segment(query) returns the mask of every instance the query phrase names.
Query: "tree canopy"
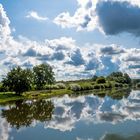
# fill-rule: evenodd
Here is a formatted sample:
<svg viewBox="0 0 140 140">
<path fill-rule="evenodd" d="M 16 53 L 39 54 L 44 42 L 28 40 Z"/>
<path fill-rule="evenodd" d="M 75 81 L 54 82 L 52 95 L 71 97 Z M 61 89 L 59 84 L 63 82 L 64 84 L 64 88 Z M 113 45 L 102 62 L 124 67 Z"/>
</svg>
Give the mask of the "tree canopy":
<svg viewBox="0 0 140 140">
<path fill-rule="evenodd" d="M 22 93 L 31 89 L 33 89 L 33 87 L 36 87 L 36 89 L 43 89 L 46 84 L 52 85 L 55 81 L 54 73 L 52 67 L 50 65 L 46 64 L 39 64 L 41 65 L 34 66 L 33 69 L 23 69 L 20 67 L 19 66 L 14 68 L 10 71 L 7 74 L 5 78 L 3 78 L 2 85 L 4 87 L 6 87 L 10 90 L 8 91 L 12 91 L 16 92 L 16 94 L 20 95 Z"/>
<path fill-rule="evenodd" d="M 127 73 L 118 72 L 114 72 L 112 73 L 108 76 L 107 77 L 108 80 L 113 81 L 124 84 L 131 84 L 131 79 Z"/>
<path fill-rule="evenodd" d="M 19 67 L 14 68 L 9 72 L 7 74 L 5 78 L 4 77 L 2 82 L 4 87 L 8 87 L 10 91 L 15 91 L 17 95 L 18 93 L 19 95 L 25 91 L 29 91 L 27 90 L 31 89 L 32 83 L 32 73 L 29 69 L 25 69 L 25 70 L 18 66 Z"/>
<path fill-rule="evenodd" d="M 50 65 L 46 64 L 42 64 L 38 65 L 34 67 L 33 68 L 34 81 L 34 85 L 35 84 L 37 89 L 43 89 L 44 85 L 49 84 L 50 85 L 54 83 L 55 81 L 54 73 L 52 67 Z"/>
</svg>

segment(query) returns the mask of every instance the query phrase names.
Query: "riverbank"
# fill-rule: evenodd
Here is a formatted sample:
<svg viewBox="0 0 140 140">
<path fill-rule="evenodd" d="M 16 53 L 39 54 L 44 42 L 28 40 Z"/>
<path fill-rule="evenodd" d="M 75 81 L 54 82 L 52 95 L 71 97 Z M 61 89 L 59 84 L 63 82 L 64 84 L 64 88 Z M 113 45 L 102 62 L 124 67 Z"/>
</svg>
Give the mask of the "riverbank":
<svg viewBox="0 0 140 140">
<path fill-rule="evenodd" d="M 67 94 L 70 96 L 76 96 L 88 94 L 92 94 L 97 95 L 103 97 L 106 95 L 111 96 L 113 98 L 119 99 L 123 97 L 123 96 L 127 96 L 128 95 L 128 91 L 130 91 L 130 88 L 118 88 L 114 89 L 106 89 L 102 90 L 98 89 L 90 90 L 78 91 L 74 91 L 67 89 L 63 89 L 48 90 L 33 91 L 25 92 L 21 95 L 17 95 L 13 92 L 0 92 L 0 103 L 3 103 L 11 101 L 22 100 L 26 100 L 31 99 L 29 100 L 36 99 L 47 99 L 53 97 L 59 97 L 64 95 Z"/>
</svg>

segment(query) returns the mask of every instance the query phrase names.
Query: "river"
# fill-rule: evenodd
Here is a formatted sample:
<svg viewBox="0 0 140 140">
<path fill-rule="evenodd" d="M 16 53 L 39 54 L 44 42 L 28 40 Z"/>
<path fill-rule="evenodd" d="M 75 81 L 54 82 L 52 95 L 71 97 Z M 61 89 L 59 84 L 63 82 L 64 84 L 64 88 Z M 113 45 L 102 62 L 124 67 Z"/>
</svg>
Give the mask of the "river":
<svg viewBox="0 0 140 140">
<path fill-rule="evenodd" d="M 132 90 L 132 91 L 126 93 L 120 98 L 115 98 L 108 96 L 100 97 L 93 94 L 89 94 L 76 96 L 76 95 L 71 96 L 65 95 L 62 97 L 57 97 L 49 99 L 43 100 L 37 100 L 29 101 L 31 100 L 23 101 L 18 101 L 6 103 L 0 105 L 0 140 L 140 140 L 140 91 L 136 91 Z"/>
</svg>

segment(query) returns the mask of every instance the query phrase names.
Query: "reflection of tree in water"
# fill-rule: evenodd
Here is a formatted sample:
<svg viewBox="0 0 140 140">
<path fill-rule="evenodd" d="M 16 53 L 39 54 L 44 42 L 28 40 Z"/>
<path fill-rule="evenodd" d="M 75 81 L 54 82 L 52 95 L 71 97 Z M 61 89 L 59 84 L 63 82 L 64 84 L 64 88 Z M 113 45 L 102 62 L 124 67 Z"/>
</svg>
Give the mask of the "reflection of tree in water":
<svg viewBox="0 0 140 140">
<path fill-rule="evenodd" d="M 111 90 L 104 90 L 90 91 L 86 91 L 76 92 L 70 95 L 70 97 L 77 97 L 83 95 L 88 95 L 93 94 L 99 96 L 97 97 L 105 98 L 103 97 L 108 96 L 112 98 L 113 99 L 121 100 L 122 98 L 126 98 L 130 95 L 131 91 L 131 89 L 115 89 Z"/>
<path fill-rule="evenodd" d="M 40 101 L 30 102 L 24 102 L 18 101 L 14 104 L 16 105 L 8 108 L 10 109 L 2 110 L 2 117 L 6 118 L 6 119 L 10 124 L 12 127 L 16 127 L 18 130 L 21 127 L 26 126 L 26 127 L 31 125 L 34 120 L 40 121 L 42 122 L 46 121 L 51 120 L 53 111 L 54 110 L 54 106 L 52 102 L 51 101 L 39 100 Z"/>
</svg>

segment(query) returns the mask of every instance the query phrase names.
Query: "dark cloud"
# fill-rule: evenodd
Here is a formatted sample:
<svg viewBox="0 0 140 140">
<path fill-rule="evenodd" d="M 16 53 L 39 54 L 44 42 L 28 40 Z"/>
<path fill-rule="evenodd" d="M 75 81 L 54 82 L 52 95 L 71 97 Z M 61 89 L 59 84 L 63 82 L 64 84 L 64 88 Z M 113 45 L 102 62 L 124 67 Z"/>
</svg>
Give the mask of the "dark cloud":
<svg viewBox="0 0 140 140">
<path fill-rule="evenodd" d="M 102 54 L 110 55 L 121 54 L 119 53 L 124 53 L 126 51 L 124 49 L 120 49 L 122 48 L 115 46 L 117 47 L 113 46 L 107 46 L 100 49 L 100 50 Z"/>
<path fill-rule="evenodd" d="M 98 15 L 99 19 L 99 22 L 105 33 L 109 35 L 113 35 L 124 32 L 128 32 L 133 34 L 137 36 L 139 36 L 140 34 L 140 8 L 137 6 L 131 5 L 130 3 L 126 2 L 118 2 L 109 0 L 107 1 L 101 1 L 97 4 L 96 11 Z"/>
</svg>

